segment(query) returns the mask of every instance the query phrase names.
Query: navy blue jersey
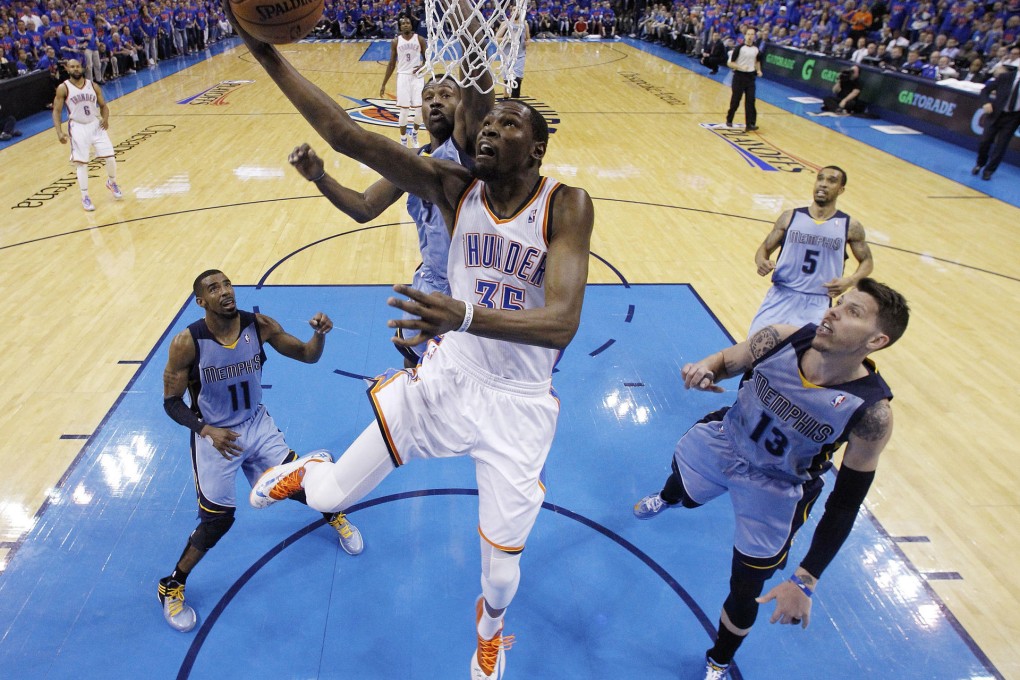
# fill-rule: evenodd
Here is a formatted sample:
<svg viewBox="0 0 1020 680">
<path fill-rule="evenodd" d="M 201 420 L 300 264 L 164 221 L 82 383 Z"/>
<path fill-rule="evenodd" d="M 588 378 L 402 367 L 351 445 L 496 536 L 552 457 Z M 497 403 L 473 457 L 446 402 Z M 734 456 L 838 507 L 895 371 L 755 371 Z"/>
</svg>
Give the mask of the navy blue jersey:
<svg viewBox="0 0 1020 680">
<path fill-rule="evenodd" d="M 893 398 L 891 391 L 871 360 L 865 360 L 868 375 L 844 384 L 825 386 L 814 385 L 806 380 L 800 370 L 800 358 L 811 345 L 817 326 L 808 323 L 756 362 L 738 390 L 737 402 L 724 416 L 723 427 L 739 456 L 769 477 L 794 481 L 804 481 L 817 477 L 830 468 L 833 453 L 847 441 L 850 432 L 867 409 L 880 400 Z"/>
<path fill-rule="evenodd" d="M 260 404 L 262 395 L 261 382 L 262 368 L 267 358 L 262 345 L 255 313 L 240 311 L 240 332 L 236 341 L 230 346 L 221 345 L 209 330 L 203 318 L 187 326 L 195 345 L 196 355 L 189 382 L 193 406 L 205 423 L 218 427 L 231 427 L 252 418 Z"/>
</svg>

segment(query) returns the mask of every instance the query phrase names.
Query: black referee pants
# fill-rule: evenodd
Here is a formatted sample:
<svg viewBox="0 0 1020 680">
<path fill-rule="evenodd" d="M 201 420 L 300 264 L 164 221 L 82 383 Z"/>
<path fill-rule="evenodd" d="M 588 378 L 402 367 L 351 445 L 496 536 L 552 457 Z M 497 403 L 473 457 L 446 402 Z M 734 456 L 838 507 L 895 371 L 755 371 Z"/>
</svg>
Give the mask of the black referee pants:
<svg viewBox="0 0 1020 680">
<path fill-rule="evenodd" d="M 733 76 L 731 89 L 732 93 L 729 109 L 726 118 L 727 124 L 732 124 L 734 115 L 740 103 L 742 96 L 744 99 L 745 123 L 748 128 L 756 125 L 756 101 L 755 96 L 756 72 L 733 71 Z"/>
</svg>

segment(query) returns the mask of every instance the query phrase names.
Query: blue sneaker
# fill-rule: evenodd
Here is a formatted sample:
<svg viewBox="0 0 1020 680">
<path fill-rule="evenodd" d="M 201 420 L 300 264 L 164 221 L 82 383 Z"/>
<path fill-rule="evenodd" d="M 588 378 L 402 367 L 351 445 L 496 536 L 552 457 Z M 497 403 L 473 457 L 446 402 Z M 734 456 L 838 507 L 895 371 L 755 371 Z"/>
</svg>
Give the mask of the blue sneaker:
<svg viewBox="0 0 1020 680">
<path fill-rule="evenodd" d="M 332 456 L 328 451 L 320 450 L 299 458 L 295 461 L 270 468 L 260 477 L 253 487 L 249 497 L 250 504 L 257 509 L 265 508 L 274 503 L 289 497 L 301 490 L 306 464 L 313 463 L 332 462 Z"/>
<path fill-rule="evenodd" d="M 730 664 L 719 664 L 709 657 L 706 656 L 706 669 L 705 680 L 724 680 L 729 677 Z"/>
<path fill-rule="evenodd" d="M 159 581 L 158 590 L 158 597 L 162 606 L 164 618 L 171 627 L 180 632 L 187 632 L 193 629 L 197 621 L 197 616 L 193 608 L 186 604 L 184 595 L 185 585 L 169 577 L 165 577 Z"/>
<path fill-rule="evenodd" d="M 659 492 L 642 498 L 633 508 L 634 515 L 639 519 L 645 520 L 650 519 L 656 516 L 666 509 L 673 507 L 662 499 Z"/>
<path fill-rule="evenodd" d="M 344 551 L 351 555 L 357 555 L 363 552 L 364 544 L 362 536 L 359 530 L 346 517 L 343 513 L 338 512 L 333 514 L 333 516 L 328 520 L 328 524 L 336 530 L 339 536 L 340 544 Z"/>
</svg>

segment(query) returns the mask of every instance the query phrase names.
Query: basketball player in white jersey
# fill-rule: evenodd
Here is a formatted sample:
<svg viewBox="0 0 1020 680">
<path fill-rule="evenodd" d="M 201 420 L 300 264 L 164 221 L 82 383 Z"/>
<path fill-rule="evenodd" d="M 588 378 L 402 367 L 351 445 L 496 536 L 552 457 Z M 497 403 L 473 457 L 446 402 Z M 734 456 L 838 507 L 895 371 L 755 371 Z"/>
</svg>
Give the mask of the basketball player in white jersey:
<svg viewBox="0 0 1020 680">
<path fill-rule="evenodd" d="M 100 88 L 84 76 L 82 64 L 77 60 L 71 59 L 65 63 L 70 78 L 57 86 L 52 115 L 57 137 L 61 144 L 67 143 L 69 133 L 71 144 L 71 161 L 76 167 L 77 180 L 81 193 L 82 206 L 87 211 L 94 211 L 95 207 L 88 193 L 88 168 L 91 148 L 95 148 L 97 158 L 104 158 L 108 177 L 106 186 L 117 200 L 122 199 L 122 193 L 116 181 L 116 163 L 113 146 L 107 133 L 109 118 L 109 109 Z M 62 112 L 66 106 L 68 114 L 68 135 L 62 129 Z"/>
<path fill-rule="evenodd" d="M 844 192 L 847 180 L 846 171 L 836 166 L 827 166 L 818 172 L 814 187 L 814 202 L 806 207 L 784 211 L 755 254 L 758 275 L 765 276 L 772 272 L 772 285 L 752 322 L 748 337 L 767 326 L 775 324 L 790 324 L 798 327 L 808 323 L 819 323 L 830 303 L 873 272 L 873 260 L 861 222 L 836 209 L 837 198 Z M 847 245 L 859 263 L 853 275 L 844 276 Z M 769 258 L 778 247 L 781 251 L 775 263 Z"/>
<path fill-rule="evenodd" d="M 397 90 L 396 101 L 399 112 L 399 126 L 401 134 L 401 144 L 407 145 L 409 135 L 411 147 L 418 147 L 417 137 L 419 126 L 416 114 L 421 107 L 424 79 L 418 72 L 422 65 L 426 47 L 425 39 L 414 33 L 410 19 L 405 17 L 398 21 L 399 35 L 391 42 L 391 54 L 380 89 L 380 98 L 385 97 L 385 87 L 395 68 L 397 72 Z"/>
<path fill-rule="evenodd" d="M 476 462 L 483 593 L 476 603 L 476 649 L 471 653 L 470 669 L 473 680 L 502 677 L 509 639 L 502 636 L 504 613 L 516 592 L 520 577 L 520 556 L 545 496 L 540 476 L 555 430 L 559 402 L 550 389 L 553 365 L 578 328 L 586 281 L 594 210 L 588 192 L 540 176 L 540 166 L 546 151 L 549 128 L 539 112 L 521 101 L 499 101 L 484 119 L 477 139 L 474 171 L 453 162 L 424 157 L 354 123 L 331 97 L 302 76 L 272 47 L 237 29 L 251 53 L 333 149 L 371 167 L 400 188 L 436 205 L 452 232 L 448 271 L 452 294 L 423 293 L 403 284 L 393 288 L 409 300 L 390 298 L 389 304 L 419 318 L 390 320 L 389 327 L 408 331 L 394 343 L 414 347 L 423 337 L 444 336 L 429 348 L 417 369 L 406 369 L 379 376 L 369 394 L 377 417 L 334 464 L 306 458 L 268 471 L 252 491 L 252 504 L 261 508 L 303 487 L 312 508 L 347 508 L 370 492 L 394 469 L 417 458 L 471 456 Z"/>
</svg>

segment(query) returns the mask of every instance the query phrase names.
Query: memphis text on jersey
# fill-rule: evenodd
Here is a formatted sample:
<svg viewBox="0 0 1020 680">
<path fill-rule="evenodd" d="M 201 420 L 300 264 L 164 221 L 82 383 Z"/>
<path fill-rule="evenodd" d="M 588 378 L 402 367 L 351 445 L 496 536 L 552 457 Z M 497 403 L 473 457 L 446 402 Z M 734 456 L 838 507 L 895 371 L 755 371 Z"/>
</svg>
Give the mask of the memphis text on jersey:
<svg viewBox="0 0 1020 680">
<path fill-rule="evenodd" d="M 792 402 L 786 397 L 770 386 L 767 378 L 759 372 L 755 372 L 753 376 L 755 393 L 766 408 L 791 425 L 793 429 L 813 441 L 819 443 L 825 443 L 834 431 L 834 427 L 828 424 L 819 422 L 806 411 Z"/>
<path fill-rule="evenodd" d="M 527 247 L 513 240 L 506 240 L 503 235 L 487 233 L 465 233 L 464 237 L 465 265 L 469 268 L 481 267 L 495 270 L 516 278 L 525 283 L 538 287 L 542 287 L 546 266 L 546 252 L 534 247 Z"/>
<path fill-rule="evenodd" d="M 835 238 L 793 230 L 786 233 L 786 243 L 794 243 L 817 246 L 835 251 L 842 250 L 844 247 L 843 238 Z"/>
<path fill-rule="evenodd" d="M 244 375 L 255 374 L 261 370 L 261 358 L 258 354 L 248 360 L 239 362 L 222 367 L 212 366 L 202 368 L 202 380 L 203 384 L 211 384 L 221 380 L 225 380 Z"/>
</svg>

